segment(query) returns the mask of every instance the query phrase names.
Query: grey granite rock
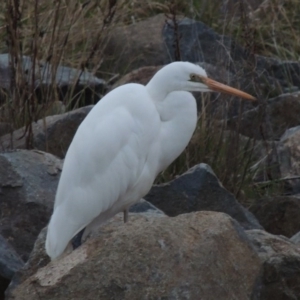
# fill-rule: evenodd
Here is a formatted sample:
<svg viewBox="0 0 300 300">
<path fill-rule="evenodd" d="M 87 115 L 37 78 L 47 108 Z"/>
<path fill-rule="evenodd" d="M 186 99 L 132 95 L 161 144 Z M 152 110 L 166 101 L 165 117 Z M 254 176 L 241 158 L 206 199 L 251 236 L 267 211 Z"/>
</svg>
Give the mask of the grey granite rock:
<svg viewBox="0 0 300 300">
<path fill-rule="evenodd" d="M 180 214 L 196 211 L 214 211 L 223 212 L 229 215 L 240 223 L 245 229 L 262 229 L 262 227 L 252 213 L 251 213 L 240 204 L 237 201 L 233 195 L 224 188 L 212 170 L 208 165 L 202 163 L 193 167 L 185 173 L 174 180 L 168 183 L 160 185 L 154 185 L 148 194 L 144 198 L 170 216 L 176 216 Z"/>
</svg>

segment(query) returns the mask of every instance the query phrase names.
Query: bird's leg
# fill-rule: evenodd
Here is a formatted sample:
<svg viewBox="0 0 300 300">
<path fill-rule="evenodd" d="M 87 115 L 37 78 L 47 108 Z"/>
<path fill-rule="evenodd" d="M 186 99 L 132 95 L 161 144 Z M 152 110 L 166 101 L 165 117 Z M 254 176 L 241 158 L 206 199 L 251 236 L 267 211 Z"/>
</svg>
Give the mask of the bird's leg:
<svg viewBox="0 0 300 300">
<path fill-rule="evenodd" d="M 71 241 L 73 247 L 73 251 L 74 250 L 80 246 L 81 246 L 82 242 L 82 237 L 85 230 L 85 228 L 83 228 L 79 233 L 75 235 Z"/>
<path fill-rule="evenodd" d="M 128 212 L 129 212 L 128 208 L 124 210 L 123 213 L 124 222 L 125 224 L 128 220 Z"/>
</svg>

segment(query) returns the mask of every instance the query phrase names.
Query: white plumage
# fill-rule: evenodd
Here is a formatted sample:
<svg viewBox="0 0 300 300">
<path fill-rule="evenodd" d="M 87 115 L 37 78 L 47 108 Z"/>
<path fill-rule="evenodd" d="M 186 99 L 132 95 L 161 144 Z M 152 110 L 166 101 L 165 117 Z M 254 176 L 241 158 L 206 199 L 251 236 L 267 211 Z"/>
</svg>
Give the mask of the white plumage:
<svg viewBox="0 0 300 300">
<path fill-rule="evenodd" d="M 254 100 L 252 96 L 218 83 L 207 78 L 206 72 L 199 66 L 185 62 L 175 62 L 166 66 L 156 73 L 147 86 L 136 84 L 127 84 L 117 88 L 112 91 L 99 101 L 80 125 L 67 152 L 56 195 L 54 209 L 48 228 L 46 243 L 47 254 L 53 259 L 58 257 L 62 254 L 73 237 L 85 227 L 84 235 L 88 234 L 93 227 L 98 226 L 116 214 L 127 209 L 146 194 L 150 189 L 157 175 L 176 159 L 188 144 L 196 127 L 197 117 L 196 101 L 190 91 L 207 91 L 216 90 L 233 94 Z"/>
</svg>

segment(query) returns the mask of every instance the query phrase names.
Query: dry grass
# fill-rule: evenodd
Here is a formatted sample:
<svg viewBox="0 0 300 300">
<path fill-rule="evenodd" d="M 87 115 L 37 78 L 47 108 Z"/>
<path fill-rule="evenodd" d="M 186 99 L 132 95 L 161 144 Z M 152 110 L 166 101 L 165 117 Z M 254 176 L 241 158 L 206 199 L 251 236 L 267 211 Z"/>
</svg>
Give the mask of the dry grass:
<svg viewBox="0 0 300 300">
<path fill-rule="evenodd" d="M 300 57 L 300 8 L 298 0 L 288 0 L 284 1 L 276 0 L 269 0 L 257 10 L 250 14 L 250 29 L 253 33 L 254 38 L 256 42 L 256 50 L 257 52 L 268 56 L 277 57 L 282 59 L 299 61 Z"/>
<path fill-rule="evenodd" d="M 242 43 L 249 43 L 249 34 L 253 40 L 256 53 L 290 59 L 299 59 L 300 47 L 300 7 L 297 0 L 269 0 L 257 10 L 251 10 L 245 5 L 241 8 L 239 2 L 228 9 L 227 14 L 222 9 L 223 1 L 200 0 L 184 1 L 177 0 L 169 1 L 153 1 L 123 0 L 113 1 L 102 0 L 98 1 L 62 0 L 51 2 L 44 0 L 31 0 L 27 1 L 5 0 L 0 3 L 0 35 L 2 43 L 0 43 L 0 52 L 7 52 L 7 22 L 11 22 L 7 12 L 12 7 L 18 11 L 17 30 L 20 44 L 23 54 L 32 55 L 32 44 L 35 38 L 38 43 L 37 59 L 46 59 L 52 56 L 53 61 L 57 60 L 69 66 L 77 67 L 89 61 L 90 70 L 95 71 L 101 67 L 101 49 L 89 60 L 90 54 L 100 34 L 102 37 L 109 34 L 109 30 L 111 26 L 136 22 L 158 13 L 170 13 L 170 6 L 174 7 L 176 12 L 202 21 L 219 32 L 231 35 L 236 38 Z M 113 8 L 114 13 L 110 19 L 109 3 L 115 4 Z M 241 14 L 247 24 L 247 28 L 241 25 Z M 19 3 L 18 7 L 11 3 Z"/>
</svg>

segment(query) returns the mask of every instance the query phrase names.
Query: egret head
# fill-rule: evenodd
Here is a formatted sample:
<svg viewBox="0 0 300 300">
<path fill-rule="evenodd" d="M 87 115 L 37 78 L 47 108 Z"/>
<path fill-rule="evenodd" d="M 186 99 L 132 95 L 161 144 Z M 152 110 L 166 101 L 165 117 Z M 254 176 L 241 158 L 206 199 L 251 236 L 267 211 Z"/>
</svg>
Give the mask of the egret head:
<svg viewBox="0 0 300 300">
<path fill-rule="evenodd" d="M 224 93 L 243 98 L 254 101 L 257 99 L 252 96 L 239 90 L 218 82 L 208 77 L 205 70 L 201 67 L 192 63 L 186 62 L 173 62 L 162 69 L 157 73 L 161 73 L 162 76 L 159 76 L 162 84 L 171 91 L 181 90 L 193 92 L 213 92 L 213 91 L 217 92 Z"/>
</svg>

